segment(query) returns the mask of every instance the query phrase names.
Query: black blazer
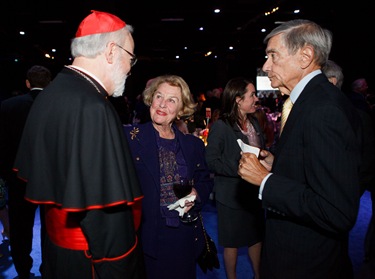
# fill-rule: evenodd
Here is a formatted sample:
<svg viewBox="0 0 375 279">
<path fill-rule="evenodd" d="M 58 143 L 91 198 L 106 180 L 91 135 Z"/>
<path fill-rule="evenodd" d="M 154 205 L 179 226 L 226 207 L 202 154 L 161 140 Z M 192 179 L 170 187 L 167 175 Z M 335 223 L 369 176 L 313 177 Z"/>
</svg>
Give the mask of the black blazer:
<svg viewBox="0 0 375 279">
<path fill-rule="evenodd" d="M 260 208 L 258 196 L 259 188 L 243 180 L 238 174 L 238 163 L 241 157 L 241 150 L 236 140 L 241 138 L 243 142 L 249 144 L 247 137 L 243 135 L 237 125 L 232 126 L 228 123 L 221 120 L 217 120 L 213 124 L 209 132 L 206 149 L 206 160 L 210 169 L 214 174 L 214 187 L 215 199 L 221 203 L 232 208 L 239 209 L 243 209 Z M 251 120 L 254 127 L 260 138 L 261 148 L 265 149 L 265 141 L 258 122 L 254 116 Z"/>
<path fill-rule="evenodd" d="M 315 279 L 334 279 L 352 278 L 351 264 L 348 254 L 348 233 L 355 224 L 359 206 L 360 198 L 358 170 L 360 163 L 361 136 L 359 115 L 341 91 L 329 82 L 323 74 L 319 74 L 308 83 L 295 103 L 280 138 L 275 154 L 272 173 L 265 185 L 262 195 L 262 205 L 267 210 L 266 231 L 262 257 L 262 278 Z"/>
</svg>

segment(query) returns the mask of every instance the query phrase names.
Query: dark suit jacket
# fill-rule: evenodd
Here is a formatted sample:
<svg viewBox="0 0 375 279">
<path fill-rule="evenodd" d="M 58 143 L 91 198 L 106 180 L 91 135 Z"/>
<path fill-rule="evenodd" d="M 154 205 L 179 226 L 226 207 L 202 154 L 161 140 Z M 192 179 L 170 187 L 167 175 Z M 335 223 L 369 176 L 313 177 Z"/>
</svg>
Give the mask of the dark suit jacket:
<svg viewBox="0 0 375 279">
<path fill-rule="evenodd" d="M 362 125 L 364 134 L 362 146 L 363 146 L 362 151 L 363 156 L 362 157 L 362 162 L 360 172 L 360 179 L 361 193 L 363 194 L 366 190 L 371 191 L 375 191 L 375 133 L 373 120 L 370 114 L 362 110 L 357 108 L 357 110 L 360 116 L 362 121 Z"/>
<path fill-rule="evenodd" d="M 158 228 L 163 225 L 160 210 L 160 173 L 159 156 L 155 132 L 152 122 L 147 123 L 134 126 L 124 126 L 124 133 L 129 143 L 133 159 L 144 196 L 142 203 L 141 239 L 144 252 L 152 257 L 156 257 L 158 244 Z M 179 142 L 187 165 L 188 172 L 187 179 L 194 179 L 194 186 L 198 193 L 201 203 L 196 203 L 197 210 L 201 209 L 203 205 L 207 202 L 213 187 L 213 181 L 210 175 L 205 159 L 205 151 L 203 141 L 193 135 L 181 133 L 175 126 L 174 128 L 175 134 Z M 185 240 L 194 239 L 187 235 Z M 173 234 L 182 232 L 175 229 Z M 190 245 L 195 245 L 192 241 Z M 135 132 L 138 127 L 138 132 Z"/>
<path fill-rule="evenodd" d="M 373 113 L 370 107 L 365 98 L 361 93 L 353 92 L 349 92 L 348 97 L 353 105 L 356 107 L 362 121 L 362 125 L 364 134 L 363 141 L 363 162 L 361 166 L 360 178 L 361 180 L 361 187 L 362 193 L 367 190 L 371 191 L 375 191 L 375 118 Z"/>
<path fill-rule="evenodd" d="M 263 208 L 267 209 L 266 232 L 262 261 L 262 278 L 315 279 L 334 279 L 352 278 L 351 265 L 348 254 L 348 233 L 355 224 L 360 202 L 359 173 L 361 141 L 360 120 L 355 109 L 341 91 L 331 84 L 323 74 L 319 74 L 308 83 L 295 103 L 280 138 L 276 151 L 271 175 L 265 184 L 262 197 Z"/>
<path fill-rule="evenodd" d="M 1 172 L 0 175 L 5 179 L 9 181 L 15 179 L 16 175 L 12 170 L 17 151 L 27 117 L 34 100 L 41 91 L 40 89 L 31 89 L 28 93 L 21 95 L 9 98 L 1 102 L 0 117 L 0 168 Z"/>
<path fill-rule="evenodd" d="M 206 160 L 211 171 L 215 174 L 214 183 L 214 187 L 215 199 L 226 206 L 236 209 L 244 209 L 259 208 L 260 204 L 258 197 L 259 188 L 241 179 L 237 172 L 238 170 L 238 163 L 241 157 L 241 150 L 236 139 L 240 139 L 245 143 L 249 144 L 247 137 L 243 135 L 237 125 L 232 126 L 222 120 L 218 120 L 213 123 L 208 136 L 208 143 L 206 149 Z M 260 137 L 262 150 L 265 148 L 265 142 L 258 122 L 256 118 L 252 118 L 252 124 Z"/>
</svg>

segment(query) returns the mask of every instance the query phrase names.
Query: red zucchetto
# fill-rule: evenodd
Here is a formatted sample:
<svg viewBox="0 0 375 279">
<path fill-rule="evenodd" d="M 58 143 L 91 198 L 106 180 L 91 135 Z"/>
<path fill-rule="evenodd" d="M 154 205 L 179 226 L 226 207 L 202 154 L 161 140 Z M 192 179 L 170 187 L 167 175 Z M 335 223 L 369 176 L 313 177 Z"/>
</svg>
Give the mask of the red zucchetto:
<svg viewBox="0 0 375 279">
<path fill-rule="evenodd" d="M 109 13 L 91 10 L 92 13 L 85 18 L 80 24 L 76 33 L 76 37 L 81 37 L 95 34 L 111 32 L 116 31 L 126 26 L 126 23 L 118 17 L 114 15 Z"/>
</svg>

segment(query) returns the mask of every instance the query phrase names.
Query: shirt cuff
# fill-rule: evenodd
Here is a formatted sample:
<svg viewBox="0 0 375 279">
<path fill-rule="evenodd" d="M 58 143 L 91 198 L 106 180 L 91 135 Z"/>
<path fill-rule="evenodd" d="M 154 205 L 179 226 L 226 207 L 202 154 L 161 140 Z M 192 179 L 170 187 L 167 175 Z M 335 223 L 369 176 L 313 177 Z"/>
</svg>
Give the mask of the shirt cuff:
<svg viewBox="0 0 375 279">
<path fill-rule="evenodd" d="M 260 187 L 258 197 L 261 201 L 262 199 L 262 194 L 265 184 L 267 180 L 272 174 L 273 173 L 269 173 L 262 181 Z"/>
</svg>

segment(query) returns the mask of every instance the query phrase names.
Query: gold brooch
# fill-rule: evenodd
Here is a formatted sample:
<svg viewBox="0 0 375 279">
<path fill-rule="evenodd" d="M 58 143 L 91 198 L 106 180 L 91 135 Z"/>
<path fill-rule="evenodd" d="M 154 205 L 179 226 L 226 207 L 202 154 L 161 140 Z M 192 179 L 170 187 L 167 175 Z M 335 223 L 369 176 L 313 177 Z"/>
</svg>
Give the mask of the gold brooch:
<svg viewBox="0 0 375 279">
<path fill-rule="evenodd" d="M 131 140 L 134 140 L 135 137 L 136 139 L 136 137 L 139 132 L 139 128 L 134 127 L 132 131 L 130 131 L 131 136 Z"/>
</svg>

